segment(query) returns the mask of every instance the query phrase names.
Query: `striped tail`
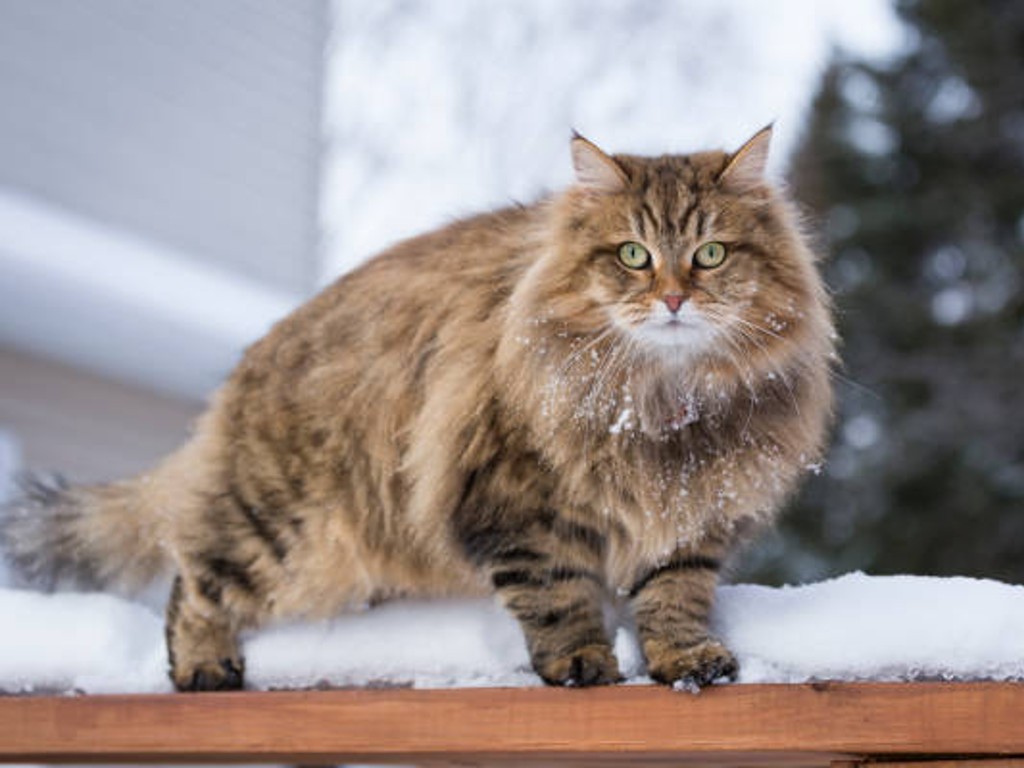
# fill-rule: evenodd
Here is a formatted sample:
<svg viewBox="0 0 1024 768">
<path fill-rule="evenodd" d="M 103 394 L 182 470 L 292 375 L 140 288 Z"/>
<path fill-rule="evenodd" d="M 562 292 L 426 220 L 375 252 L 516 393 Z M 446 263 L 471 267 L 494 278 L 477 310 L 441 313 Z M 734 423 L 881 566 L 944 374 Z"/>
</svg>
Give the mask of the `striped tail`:
<svg viewBox="0 0 1024 768">
<path fill-rule="evenodd" d="M 72 487 L 59 478 L 29 476 L 22 481 L 22 494 L 0 509 L 0 548 L 18 580 L 25 585 L 51 590 L 59 588 L 109 589 L 129 594 L 136 593 L 169 571 L 169 558 L 160 543 L 157 515 L 147 508 L 140 481 L 135 480 L 99 485 Z"/>
</svg>

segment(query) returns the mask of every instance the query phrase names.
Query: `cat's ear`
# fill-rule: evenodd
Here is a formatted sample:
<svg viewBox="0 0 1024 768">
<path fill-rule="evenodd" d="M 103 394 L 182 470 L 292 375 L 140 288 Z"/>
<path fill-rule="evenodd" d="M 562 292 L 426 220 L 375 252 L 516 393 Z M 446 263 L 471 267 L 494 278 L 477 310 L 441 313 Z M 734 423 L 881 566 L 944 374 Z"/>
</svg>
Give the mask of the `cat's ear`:
<svg viewBox="0 0 1024 768">
<path fill-rule="evenodd" d="M 571 142 L 571 153 L 577 184 L 585 189 L 602 193 L 614 193 L 624 191 L 629 183 L 626 173 L 618 163 L 593 143 L 574 131 Z"/>
<path fill-rule="evenodd" d="M 764 178 L 773 126 L 770 124 L 758 132 L 731 155 L 725 168 L 719 176 L 719 183 L 725 187 L 739 192 L 746 191 L 764 183 Z"/>
</svg>

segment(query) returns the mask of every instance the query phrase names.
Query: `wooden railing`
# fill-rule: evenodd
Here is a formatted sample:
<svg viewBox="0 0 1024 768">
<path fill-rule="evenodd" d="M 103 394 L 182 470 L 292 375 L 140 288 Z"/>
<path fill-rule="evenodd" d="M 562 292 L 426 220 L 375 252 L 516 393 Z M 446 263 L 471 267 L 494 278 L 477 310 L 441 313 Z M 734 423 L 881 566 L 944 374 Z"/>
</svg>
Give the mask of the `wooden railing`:
<svg viewBox="0 0 1024 768">
<path fill-rule="evenodd" d="M 624 764 L 774 766 L 838 766 L 880 760 L 903 766 L 937 760 L 965 760 L 954 764 L 1024 768 L 1024 684 L 1000 683 L 824 684 L 802 685 L 725 685 L 694 695 L 644 685 L 580 690 L 549 689 L 367 690 L 260 692 L 107 696 L 12 696 L 0 698 L 0 762 L 265 762 L 303 764 L 334 764 L 354 761 L 429 764 Z"/>
</svg>

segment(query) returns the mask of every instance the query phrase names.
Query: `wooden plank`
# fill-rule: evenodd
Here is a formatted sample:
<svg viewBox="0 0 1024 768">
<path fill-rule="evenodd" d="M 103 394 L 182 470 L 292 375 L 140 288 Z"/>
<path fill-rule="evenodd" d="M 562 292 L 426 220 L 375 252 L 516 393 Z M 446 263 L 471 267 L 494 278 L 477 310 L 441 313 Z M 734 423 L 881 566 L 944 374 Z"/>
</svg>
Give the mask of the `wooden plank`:
<svg viewBox="0 0 1024 768">
<path fill-rule="evenodd" d="M 355 761 L 443 763 L 450 760 L 496 763 L 674 762 L 678 764 L 819 765 L 866 756 L 894 759 L 964 755 L 1007 758 L 1024 756 L 1024 685 L 1003 683 L 947 683 L 869 684 L 739 685 L 718 687 L 696 696 L 645 685 L 579 690 L 541 688 L 509 689 L 300 691 L 112 696 L 0 698 L 0 760 L 45 762 L 76 761 L 270 761 L 314 764 Z"/>
</svg>

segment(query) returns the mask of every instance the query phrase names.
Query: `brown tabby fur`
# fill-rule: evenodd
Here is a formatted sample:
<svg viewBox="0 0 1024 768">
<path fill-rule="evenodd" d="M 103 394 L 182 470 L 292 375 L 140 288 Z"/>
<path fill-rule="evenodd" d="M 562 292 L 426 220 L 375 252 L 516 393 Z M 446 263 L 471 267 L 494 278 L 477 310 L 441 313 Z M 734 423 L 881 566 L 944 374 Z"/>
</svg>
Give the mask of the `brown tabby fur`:
<svg viewBox="0 0 1024 768">
<path fill-rule="evenodd" d="M 830 408 L 830 362 L 834 353 L 829 303 L 789 204 L 761 178 L 770 134 L 766 128 L 737 152 L 656 157 L 608 156 L 579 136 L 572 141 L 578 182 L 563 193 L 529 205 L 479 215 L 397 245 L 324 290 L 254 343 L 201 419 L 191 441 L 146 476 L 106 486 L 75 488 L 37 486 L 12 507 L 3 530 L 9 556 L 29 578 L 135 586 L 169 565 L 176 575 L 166 620 L 172 679 L 180 689 L 218 689 L 243 685 L 237 632 L 282 617 L 322 617 L 390 597 L 496 593 L 521 623 L 536 671 L 549 683 L 586 685 L 616 681 L 620 677 L 603 622 L 602 603 L 614 592 L 632 605 L 651 676 L 663 682 L 703 685 L 736 671 L 731 654 L 706 630 L 719 568 L 746 530 L 768 523 L 807 466 L 819 457 Z M 633 332 L 674 293 L 714 325 L 714 332 L 676 346 L 659 345 Z M 617 261 L 618 246 L 627 240 L 643 243 L 654 257 L 651 268 L 631 271 Z M 727 261 L 715 270 L 692 266 L 693 251 L 710 239 L 727 244 Z"/>
</svg>

